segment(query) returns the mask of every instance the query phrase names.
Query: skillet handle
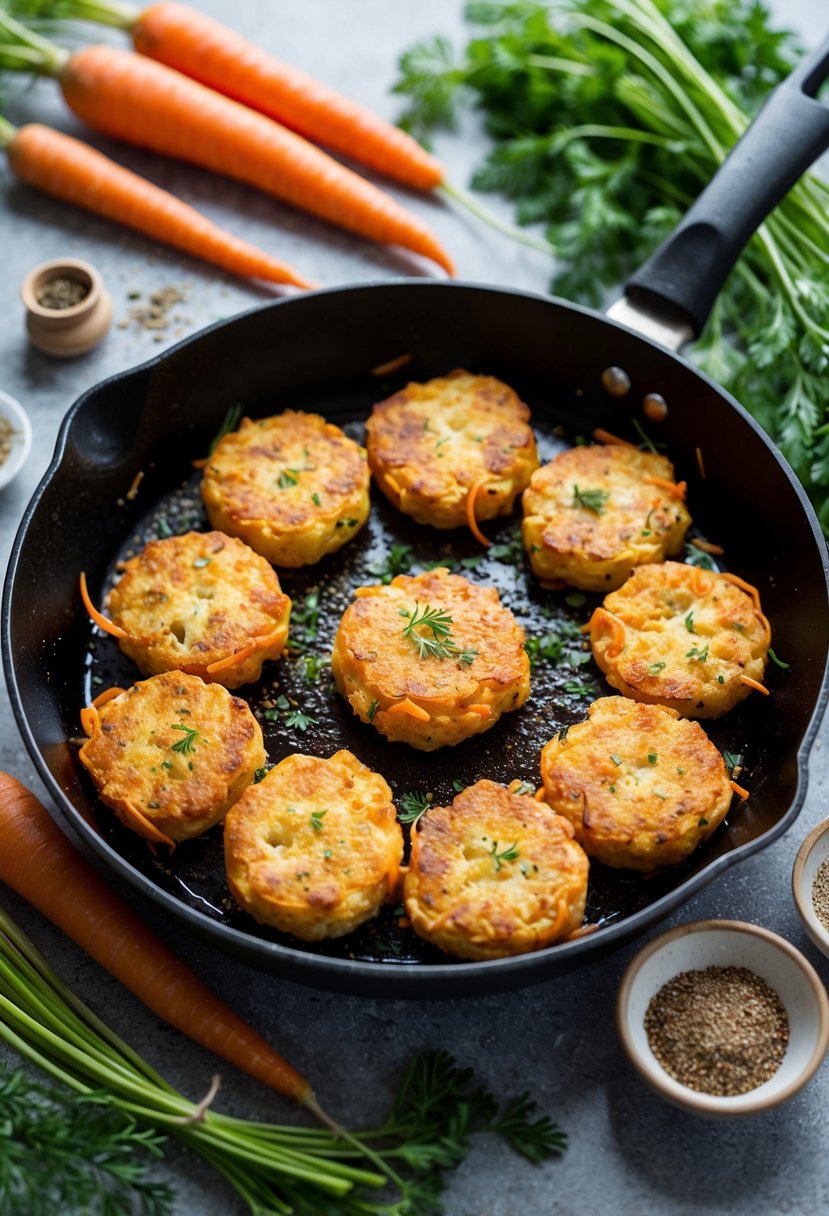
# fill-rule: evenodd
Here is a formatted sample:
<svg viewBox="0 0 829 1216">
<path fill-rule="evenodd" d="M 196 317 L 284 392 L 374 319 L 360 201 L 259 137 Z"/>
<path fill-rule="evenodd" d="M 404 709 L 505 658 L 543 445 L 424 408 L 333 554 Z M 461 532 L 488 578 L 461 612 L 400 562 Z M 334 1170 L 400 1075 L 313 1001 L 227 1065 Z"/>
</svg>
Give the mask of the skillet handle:
<svg viewBox="0 0 829 1216">
<path fill-rule="evenodd" d="M 715 299 L 747 241 L 781 199 L 829 145 L 829 107 L 815 96 L 829 73 L 829 37 L 775 89 L 712 180 L 691 207 L 679 225 L 625 286 L 625 297 L 636 309 L 675 321 L 689 321 L 694 334 L 701 333 Z"/>
</svg>

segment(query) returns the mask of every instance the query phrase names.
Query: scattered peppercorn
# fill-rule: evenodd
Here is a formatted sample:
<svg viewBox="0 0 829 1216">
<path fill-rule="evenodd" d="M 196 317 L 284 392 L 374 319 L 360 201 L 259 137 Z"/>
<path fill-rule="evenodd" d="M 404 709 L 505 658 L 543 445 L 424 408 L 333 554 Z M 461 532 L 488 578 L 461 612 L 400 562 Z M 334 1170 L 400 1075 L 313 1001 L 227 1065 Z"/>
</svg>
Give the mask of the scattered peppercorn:
<svg viewBox="0 0 829 1216">
<path fill-rule="evenodd" d="M 700 1092 L 721 1096 L 733 1096 L 753 1090 L 773 1076 L 782 1061 L 790 1037 L 787 1012 L 776 992 L 759 976 L 743 966 L 711 966 L 706 969 L 682 972 L 663 986 L 652 999 L 645 1014 L 644 1025 L 652 1052 L 666 1072 L 681 1084 Z"/>
</svg>

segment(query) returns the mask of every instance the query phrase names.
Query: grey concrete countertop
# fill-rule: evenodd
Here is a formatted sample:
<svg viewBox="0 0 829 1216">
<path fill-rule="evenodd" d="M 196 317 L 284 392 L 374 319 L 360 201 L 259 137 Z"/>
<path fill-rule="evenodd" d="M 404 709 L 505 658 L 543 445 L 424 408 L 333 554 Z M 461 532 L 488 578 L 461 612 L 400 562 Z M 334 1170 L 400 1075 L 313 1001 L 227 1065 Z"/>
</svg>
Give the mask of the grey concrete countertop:
<svg viewBox="0 0 829 1216">
<path fill-rule="evenodd" d="M 636 946 L 629 946 L 571 975 L 502 996 L 428 1002 L 379 1001 L 328 995 L 285 982 L 219 955 L 127 891 L 128 898 L 195 970 L 314 1081 L 322 1102 L 348 1124 L 369 1124 L 385 1112 L 403 1065 L 420 1047 L 444 1047 L 503 1092 L 527 1089 L 570 1135 L 566 1155 L 542 1168 L 531 1168 L 502 1145 L 482 1140 L 451 1181 L 444 1205 L 450 1216 L 592 1216 L 691 1216 L 696 1213 L 815 1213 L 829 1206 L 829 1070 L 825 1066 L 808 1088 L 781 1109 L 740 1122 L 707 1122 L 670 1108 L 629 1069 L 616 1039 L 612 1012 L 618 981 Z M 35 431 L 31 458 L 17 481 L 0 496 L 0 558 L 4 566 L 23 509 L 48 465 L 60 419 L 79 394 L 108 375 L 140 363 L 192 331 L 272 297 L 269 289 L 249 286 L 15 184 L 3 169 L 0 202 L 0 385 L 26 406 Z M 389 94 L 399 50 L 434 32 L 461 35 L 461 3 L 442 0 L 303 0 L 199 0 L 199 6 L 392 118 L 399 105 Z M 241 186 L 121 147 L 115 155 L 230 228 L 329 284 L 368 281 L 413 273 L 411 262 L 299 215 Z M 799 946 L 829 982 L 829 962 L 809 945 L 789 894 L 791 865 L 800 840 L 827 812 L 824 790 L 829 777 L 824 728 L 812 754 L 810 794 L 796 825 L 774 844 L 728 871 L 670 918 L 667 925 L 709 916 L 759 921 Z M 34 938 L 66 982 L 175 1084 L 196 1099 L 205 1093 L 215 1062 L 157 1019 L 19 899 L 3 891 L 3 904 Z M 26 342 L 18 290 L 25 273 L 37 262 L 67 253 L 85 257 L 101 270 L 115 305 L 115 325 L 103 346 L 72 363 L 40 355 Z M 407 205 L 427 219 L 456 256 L 460 278 L 545 292 L 550 268 L 545 256 L 514 244 L 446 205 L 398 192 Z M 171 1146 L 160 1172 L 178 1187 L 178 1216 L 241 1216 L 243 1206 L 220 1178 L 190 1154 Z M 284 1121 L 292 1117 L 287 1103 L 227 1069 L 219 1105 L 236 1114 Z M 14 99 L 6 109 L 13 122 L 40 118 L 72 133 L 80 130 L 48 83 Z M 0 765 L 40 793 L 44 793 L 21 743 L 4 690 L 0 705 Z M 441 138 L 437 150 L 462 185 L 481 151 L 481 134 L 472 120 L 459 133 Z M 129 318 L 155 291 L 173 287 L 186 297 L 170 311 L 168 328 L 153 333 Z M 814 0 L 775 0 L 774 11 L 813 43 L 824 32 Z M 113 153 L 105 139 L 90 141 Z"/>
</svg>

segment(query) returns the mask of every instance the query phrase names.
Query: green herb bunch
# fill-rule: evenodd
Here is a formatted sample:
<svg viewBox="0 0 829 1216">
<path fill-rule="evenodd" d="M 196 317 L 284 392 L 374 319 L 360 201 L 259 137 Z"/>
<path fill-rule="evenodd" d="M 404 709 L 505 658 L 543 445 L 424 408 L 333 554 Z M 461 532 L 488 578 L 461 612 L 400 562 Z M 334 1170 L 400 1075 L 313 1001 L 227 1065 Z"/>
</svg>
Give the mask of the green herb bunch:
<svg viewBox="0 0 829 1216">
<path fill-rule="evenodd" d="M 757 0 L 521 0 L 514 3 L 469 3 L 466 18 L 484 29 L 458 53 L 440 36 L 403 54 L 397 91 L 411 98 L 402 123 L 422 139 L 440 125 L 453 125 L 458 107 L 472 103 L 481 109 L 495 145 L 472 181 L 477 190 L 497 192 L 516 201 L 520 223 L 542 222 L 558 260 L 551 290 L 560 295 L 596 305 L 648 257 L 712 176 L 772 88 L 787 75 L 800 53 L 792 34 L 773 30 L 768 10 Z M 774 438 L 810 493 L 826 532 L 829 527 L 829 186 L 810 173 L 792 189 L 749 243 L 719 297 L 705 331 L 690 352 L 695 362 L 741 401 Z"/>
<path fill-rule="evenodd" d="M 175 1137 L 215 1167 L 256 1216 L 439 1216 L 445 1172 L 465 1158 L 473 1131 L 497 1132 L 530 1161 L 541 1162 L 565 1147 L 565 1136 L 547 1116 L 539 1116 L 526 1093 L 499 1109 L 499 1103 L 444 1051 L 424 1051 L 407 1068 L 389 1119 L 379 1128 L 358 1133 L 303 1126 L 266 1124 L 224 1115 L 179 1093 L 73 995 L 18 926 L 0 908 L 0 1039 L 49 1076 L 55 1089 L 34 1088 L 22 1072 L 0 1080 L 0 1211 L 6 1216 L 114 1216 L 133 1211 L 138 1216 L 168 1216 L 171 1200 L 169 1189 L 146 1178 L 145 1153 L 159 1155 L 166 1136 Z"/>
</svg>

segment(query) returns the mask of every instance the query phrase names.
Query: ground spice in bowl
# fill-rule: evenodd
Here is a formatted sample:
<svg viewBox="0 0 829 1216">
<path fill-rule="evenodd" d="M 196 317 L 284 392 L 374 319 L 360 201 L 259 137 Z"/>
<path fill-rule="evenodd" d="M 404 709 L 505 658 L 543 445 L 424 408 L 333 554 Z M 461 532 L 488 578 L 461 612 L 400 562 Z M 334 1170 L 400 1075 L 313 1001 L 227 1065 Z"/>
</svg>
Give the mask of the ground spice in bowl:
<svg viewBox="0 0 829 1216">
<path fill-rule="evenodd" d="M 811 889 L 812 903 L 816 915 L 823 926 L 829 931 L 829 857 L 820 864 L 816 872 Z"/>
<path fill-rule="evenodd" d="M 85 299 L 89 292 L 89 285 L 76 279 L 65 276 L 60 276 L 47 280 L 41 285 L 36 294 L 37 303 L 43 308 L 62 310 L 73 307 Z"/>
<path fill-rule="evenodd" d="M 789 1039 L 789 1018 L 777 993 L 758 974 L 740 966 L 711 966 L 705 969 L 684 971 L 666 983 L 650 1000 L 643 1023 L 652 1052 L 666 1072 L 681 1084 L 697 1091 L 719 1096 L 733 1096 L 753 1090 L 771 1078 L 781 1065 Z"/>
</svg>

